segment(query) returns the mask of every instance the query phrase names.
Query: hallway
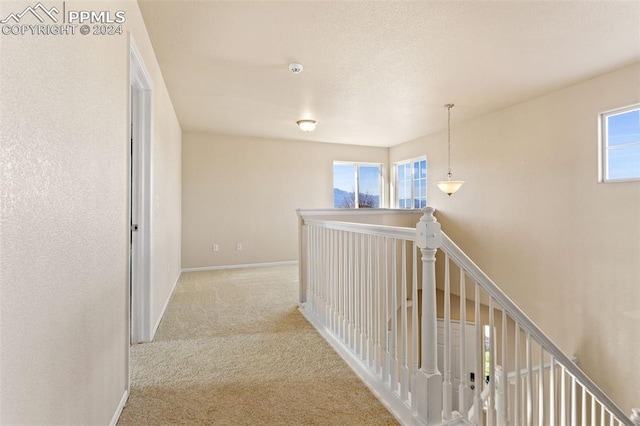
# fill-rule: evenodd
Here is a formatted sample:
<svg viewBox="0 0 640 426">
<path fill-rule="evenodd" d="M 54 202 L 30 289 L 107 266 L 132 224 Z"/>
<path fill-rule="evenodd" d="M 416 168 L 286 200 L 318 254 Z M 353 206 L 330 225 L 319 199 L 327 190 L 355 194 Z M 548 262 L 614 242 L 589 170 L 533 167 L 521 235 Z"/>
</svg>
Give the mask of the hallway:
<svg viewBox="0 0 640 426">
<path fill-rule="evenodd" d="M 132 346 L 131 350 L 132 366 L 131 396 L 119 420 L 118 425 L 169 424 L 335 425 L 389 425 L 398 423 L 299 312 L 297 307 L 298 265 L 286 265 L 183 273 L 153 343 Z"/>
</svg>

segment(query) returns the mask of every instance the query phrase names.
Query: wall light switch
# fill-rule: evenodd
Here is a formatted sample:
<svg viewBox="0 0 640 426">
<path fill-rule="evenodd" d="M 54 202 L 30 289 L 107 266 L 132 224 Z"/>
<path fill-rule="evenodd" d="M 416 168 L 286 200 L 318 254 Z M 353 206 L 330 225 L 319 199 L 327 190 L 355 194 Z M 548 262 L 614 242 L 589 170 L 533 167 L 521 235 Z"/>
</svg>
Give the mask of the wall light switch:
<svg viewBox="0 0 640 426">
<path fill-rule="evenodd" d="M 213 244 L 212 246 L 212 250 L 213 252 L 217 252 L 219 251 L 219 247 L 218 244 Z"/>
</svg>

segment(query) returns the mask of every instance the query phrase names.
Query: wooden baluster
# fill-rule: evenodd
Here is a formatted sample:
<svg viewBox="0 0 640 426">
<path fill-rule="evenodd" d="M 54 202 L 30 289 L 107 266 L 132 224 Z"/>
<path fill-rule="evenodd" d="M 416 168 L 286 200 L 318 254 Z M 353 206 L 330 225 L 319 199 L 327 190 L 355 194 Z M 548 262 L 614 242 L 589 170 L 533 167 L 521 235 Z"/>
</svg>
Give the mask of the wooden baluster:
<svg viewBox="0 0 640 426">
<path fill-rule="evenodd" d="M 417 264 L 418 260 L 417 253 L 417 247 L 415 243 L 412 244 L 413 255 L 412 288 L 412 356 L 413 364 L 412 371 L 411 388 L 412 396 L 411 400 L 413 413 L 417 412 L 417 399 L 415 395 L 417 373 L 419 368 L 419 320 L 418 281 Z"/>
<path fill-rule="evenodd" d="M 360 268 L 361 263 L 360 240 L 360 234 L 354 234 L 354 281 L 353 288 L 354 310 L 353 315 L 354 331 L 353 340 L 354 338 L 353 350 L 356 355 L 360 355 L 361 351 L 360 340 L 360 276 L 361 273 Z"/>
<path fill-rule="evenodd" d="M 333 302 L 333 287 L 334 283 L 333 272 L 333 262 L 334 258 L 333 254 L 333 239 L 334 231 L 327 228 L 326 260 L 327 261 L 326 268 L 326 278 L 325 282 L 326 294 L 326 302 L 327 308 L 326 312 L 327 316 L 326 321 L 326 326 L 333 332 L 333 319 L 334 313 Z"/>
<path fill-rule="evenodd" d="M 332 320 L 333 324 L 334 333 L 338 336 L 340 335 L 339 324 L 338 320 L 340 313 L 340 308 L 339 304 L 340 300 L 339 286 L 340 276 L 340 264 L 341 260 L 339 256 L 340 253 L 339 248 L 339 240 L 341 232 L 338 230 L 334 230 L 334 242 L 333 246 L 334 250 L 334 281 L 333 285 L 334 291 L 334 299 L 333 304 L 334 308 L 334 312 Z"/>
<path fill-rule="evenodd" d="M 527 426 L 533 426 L 533 378 L 532 357 L 531 340 L 531 336 L 527 331 L 526 336 L 526 363 L 527 373 L 526 377 L 527 389 Z"/>
<path fill-rule="evenodd" d="M 347 274 L 348 266 L 347 249 L 346 245 L 348 233 L 343 231 L 340 235 L 340 257 L 341 261 L 340 286 L 340 336 L 345 344 L 347 344 L 347 331 L 345 318 L 347 313 Z"/>
<path fill-rule="evenodd" d="M 365 302 L 366 306 L 366 335 L 367 355 L 367 359 L 369 367 L 373 367 L 373 346 L 372 333 L 373 319 L 372 312 L 373 308 L 372 289 L 372 268 L 373 270 L 372 261 L 372 256 L 371 237 L 369 234 L 367 237 L 367 267 L 366 265 L 367 277 L 365 282 L 366 294 Z"/>
<path fill-rule="evenodd" d="M 336 280 L 335 269 L 335 262 L 336 258 L 335 253 L 335 240 L 336 230 L 329 230 L 329 244 L 328 248 L 329 264 L 328 294 L 329 306 L 329 329 L 335 334 L 336 330 L 335 326 L 336 308 L 335 304 L 336 298 L 335 284 Z"/>
<path fill-rule="evenodd" d="M 520 364 L 520 327 L 518 321 L 515 321 L 515 327 L 514 325 L 515 332 L 514 339 L 515 355 L 514 359 L 515 379 L 514 408 L 514 419 L 515 425 L 522 425 L 522 404 L 521 387 Z"/>
<path fill-rule="evenodd" d="M 475 283 L 475 328 L 476 340 L 475 373 L 474 372 L 475 380 L 474 409 L 474 418 L 477 425 L 484 425 L 483 406 L 483 402 L 481 396 L 484 380 L 484 353 L 483 330 L 480 314 L 480 288 L 478 283 Z"/>
<path fill-rule="evenodd" d="M 338 263 L 337 284 L 337 295 L 338 293 L 337 305 L 338 313 L 336 321 L 337 333 L 341 341 L 345 344 L 347 343 L 346 334 L 343 327 L 345 311 L 345 293 L 347 253 L 345 247 L 346 235 L 346 231 L 338 231 L 337 252 Z"/>
<path fill-rule="evenodd" d="M 466 355 L 466 295 L 465 272 L 461 267 L 460 269 L 460 344 L 460 363 L 459 367 L 460 371 L 459 398 L 458 410 L 466 419 L 468 416 L 469 403 L 467 400 L 468 378 L 466 363 L 467 362 Z"/>
<path fill-rule="evenodd" d="M 398 310 L 397 291 L 398 287 L 397 278 L 397 240 L 393 238 L 391 260 L 391 274 L 392 278 L 391 293 L 391 337 L 390 341 L 391 347 L 390 371 L 391 389 L 397 392 L 398 388 L 398 364 L 397 341 L 398 332 L 397 315 Z"/>
<path fill-rule="evenodd" d="M 367 326 L 366 321 L 367 308 L 366 299 L 366 282 L 367 278 L 366 261 L 366 239 L 364 235 L 361 236 L 360 246 L 362 255 L 361 258 L 361 269 L 359 286 L 360 288 L 360 330 L 359 343 L 361 351 L 360 354 L 361 360 L 366 361 L 367 352 L 366 331 Z"/>
<path fill-rule="evenodd" d="M 320 269 L 319 294 L 319 299 L 321 308 L 320 317 L 323 324 L 326 325 L 326 281 L 327 283 L 326 274 L 326 258 L 327 254 L 326 245 L 326 240 L 327 230 L 324 228 L 320 228 L 320 246 L 321 258 Z"/>
<path fill-rule="evenodd" d="M 353 314 L 354 310 L 354 285 L 355 281 L 354 276 L 355 271 L 354 264 L 354 233 L 349 233 L 348 243 L 349 263 L 348 271 L 347 294 L 348 299 L 347 308 L 347 317 L 346 324 L 348 336 L 348 345 L 353 351 L 354 347 L 354 318 Z"/>
<path fill-rule="evenodd" d="M 319 299 L 320 295 L 319 288 L 321 276 L 321 267 L 322 257 L 320 234 L 321 229 L 316 227 L 314 230 L 315 239 L 314 244 L 314 255 L 315 259 L 314 266 L 314 287 L 313 291 L 314 305 L 314 314 L 319 317 L 320 314 L 320 301 Z"/>
<path fill-rule="evenodd" d="M 374 287 L 375 303 L 374 317 L 375 331 L 374 337 L 375 351 L 375 370 L 376 374 L 381 374 L 382 368 L 382 349 L 381 342 L 383 326 L 382 322 L 381 305 L 381 291 L 380 270 L 381 266 L 380 247 L 380 237 L 375 237 L 375 283 Z"/>
<path fill-rule="evenodd" d="M 571 376 L 571 426 L 577 426 L 577 395 L 576 382 L 575 377 Z"/>
<path fill-rule="evenodd" d="M 557 385 L 556 380 L 556 373 L 555 358 L 552 356 L 550 356 L 550 364 L 549 397 L 549 422 L 550 426 L 556 426 L 556 389 Z"/>
<path fill-rule="evenodd" d="M 311 277 L 310 282 L 310 303 L 312 312 L 317 316 L 316 288 L 317 284 L 319 267 L 318 263 L 319 261 L 318 257 L 317 242 L 317 228 L 313 226 L 311 230 L 312 234 L 312 253 L 313 257 L 309 264 L 309 268 Z"/>
<path fill-rule="evenodd" d="M 596 399 L 593 395 L 589 395 L 591 396 L 591 411 L 590 415 L 591 419 L 591 424 L 592 426 L 596 426 L 597 425 L 596 420 Z"/>
<path fill-rule="evenodd" d="M 342 239 L 343 231 L 336 230 L 336 240 L 335 244 L 336 254 L 336 274 L 335 272 L 336 279 L 335 286 L 336 292 L 335 311 L 334 326 L 336 335 L 340 340 L 344 342 L 341 326 L 342 322 L 342 282 L 343 264 Z"/>
<path fill-rule="evenodd" d="M 496 409 L 495 402 L 496 398 L 495 379 L 496 375 L 495 370 L 496 363 L 495 344 L 495 336 L 494 329 L 495 325 L 494 318 L 494 301 L 492 296 L 489 299 L 489 405 L 487 409 L 488 424 L 492 426 L 496 424 Z"/>
<path fill-rule="evenodd" d="M 328 239 L 329 229 L 322 229 L 322 236 L 321 240 L 322 248 L 322 276 L 320 284 L 322 305 L 322 316 L 323 322 L 326 326 L 328 323 L 328 317 L 327 313 L 328 307 L 327 284 L 329 282 L 328 275 L 328 252 L 329 254 L 328 245 Z"/>
<path fill-rule="evenodd" d="M 314 315 L 317 315 L 317 302 L 316 298 L 317 290 L 316 292 L 318 278 L 319 264 L 318 250 L 317 233 L 318 231 L 316 227 L 311 228 L 313 243 L 312 242 L 313 259 L 310 263 L 309 267 L 310 271 L 312 284 L 310 285 L 311 297 L 311 308 Z"/>
<path fill-rule="evenodd" d="M 561 401 L 560 401 L 561 423 L 560 421 L 561 426 L 566 426 L 567 422 L 567 417 L 568 413 L 567 406 L 567 396 L 566 377 L 566 373 L 564 367 L 561 367 L 561 383 L 560 397 Z"/>
<path fill-rule="evenodd" d="M 313 285 L 313 313 L 319 316 L 320 312 L 320 298 L 318 288 L 320 281 L 320 271 L 321 267 L 320 263 L 322 259 L 320 249 L 320 229 L 315 227 L 314 232 L 314 238 L 315 240 L 313 244 L 315 248 L 314 247 L 316 261 L 314 263 L 315 265 Z"/>
<path fill-rule="evenodd" d="M 361 358 L 364 363 L 367 364 L 368 350 L 368 310 L 369 312 L 368 293 L 369 270 L 368 265 L 368 252 L 367 248 L 368 244 L 368 235 L 363 234 L 362 239 L 362 270 L 360 286 L 361 286 Z"/>
<path fill-rule="evenodd" d="M 581 385 L 581 391 L 582 389 L 581 396 L 581 424 L 586 426 L 587 402 L 586 403 L 587 396 L 585 387 Z"/>
<path fill-rule="evenodd" d="M 314 278 L 316 264 L 315 260 L 314 241 L 314 227 L 307 225 L 308 234 L 307 245 L 308 245 L 307 256 L 307 286 L 306 290 L 307 294 L 306 299 L 307 307 L 314 313 L 313 305 L 314 307 L 313 298 L 313 288 L 315 277 Z"/>
<path fill-rule="evenodd" d="M 316 314 L 317 314 L 320 320 L 324 323 L 323 312 L 324 307 L 323 300 L 323 293 L 322 288 L 324 264 L 324 246 L 323 241 L 324 231 L 322 228 L 318 228 L 318 242 L 317 240 L 318 248 L 318 259 L 317 268 L 318 266 L 317 275 L 318 277 L 316 290 L 317 308 Z"/>
<path fill-rule="evenodd" d="M 540 344 L 540 364 L 538 376 L 538 422 L 539 426 L 545 426 L 545 407 L 544 400 L 545 402 L 544 393 L 544 373 L 545 369 L 544 362 L 544 349 Z"/>
<path fill-rule="evenodd" d="M 508 345 L 507 330 L 508 325 L 506 312 L 503 306 L 502 311 L 502 336 L 501 349 L 502 347 L 501 355 L 502 365 L 500 381 L 500 396 L 499 401 L 501 402 L 498 415 L 498 426 L 504 426 L 508 424 L 509 391 L 508 378 L 508 366 L 507 349 Z"/>
<path fill-rule="evenodd" d="M 326 274 L 326 258 L 327 254 L 326 245 L 326 241 L 327 229 L 321 228 L 320 231 L 320 242 L 321 258 L 320 271 L 319 292 L 319 296 L 321 307 L 321 311 L 320 316 L 323 324 L 326 324 L 326 281 L 327 283 Z"/>
<path fill-rule="evenodd" d="M 388 252 L 388 247 L 389 243 L 388 239 L 384 236 L 384 274 L 383 309 L 383 316 L 384 326 L 383 330 L 384 334 L 383 346 L 384 352 L 383 370 L 382 374 L 384 383 L 390 383 L 390 332 L 389 327 L 390 313 L 391 311 L 389 307 L 389 269 L 388 265 L 390 260 Z"/>
<path fill-rule="evenodd" d="M 327 312 L 327 319 L 326 323 L 329 329 L 333 332 L 334 304 L 334 272 L 333 268 L 334 264 L 334 256 L 333 243 L 335 231 L 327 228 L 327 240 L 326 253 L 327 259 L 326 274 L 326 280 L 325 284 L 326 288 Z"/>
<path fill-rule="evenodd" d="M 349 313 L 349 293 L 350 271 L 350 260 L 349 243 L 350 233 L 346 231 L 343 236 L 343 254 L 344 258 L 343 283 L 343 310 L 342 319 L 343 341 L 349 348 L 348 311 Z"/>
<path fill-rule="evenodd" d="M 340 264 L 342 259 L 340 259 L 340 237 L 341 231 L 335 230 L 335 234 L 333 244 L 334 268 L 333 277 L 334 277 L 333 286 L 333 328 L 337 337 L 341 340 L 340 331 L 340 270 L 341 272 Z"/>
<path fill-rule="evenodd" d="M 366 338 L 366 330 L 367 326 L 366 321 L 367 306 L 366 299 L 366 282 L 367 278 L 366 259 L 367 254 L 366 251 L 366 234 L 361 234 L 360 246 L 361 254 L 360 263 L 361 273 L 360 271 L 359 292 L 360 298 L 359 302 L 360 308 L 360 334 L 359 338 L 360 356 L 362 360 L 366 362 L 367 351 Z"/>
<path fill-rule="evenodd" d="M 407 266 L 406 245 L 406 241 L 402 241 L 401 256 L 401 312 L 401 343 L 400 347 L 401 361 L 400 386 L 401 399 L 404 401 L 408 400 L 408 387 L 409 379 L 408 356 L 408 329 L 407 284 Z"/>
<path fill-rule="evenodd" d="M 369 330 L 368 335 L 368 364 L 371 369 L 375 371 L 375 321 L 375 283 L 374 250 L 373 242 L 374 238 L 373 236 L 369 236 L 369 245 L 368 249 L 369 253 L 369 264 L 368 268 L 369 272 L 369 278 L 367 282 L 368 296 L 368 304 L 369 308 L 368 315 Z"/>
<path fill-rule="evenodd" d="M 445 265 L 444 288 L 444 334 L 443 357 L 444 376 L 443 379 L 443 412 L 442 414 L 443 420 L 447 420 L 451 418 L 452 404 L 451 400 L 452 396 L 451 369 L 451 349 L 450 336 L 451 330 L 450 307 L 450 263 L 448 255 L 445 253 L 444 259 Z"/>
</svg>

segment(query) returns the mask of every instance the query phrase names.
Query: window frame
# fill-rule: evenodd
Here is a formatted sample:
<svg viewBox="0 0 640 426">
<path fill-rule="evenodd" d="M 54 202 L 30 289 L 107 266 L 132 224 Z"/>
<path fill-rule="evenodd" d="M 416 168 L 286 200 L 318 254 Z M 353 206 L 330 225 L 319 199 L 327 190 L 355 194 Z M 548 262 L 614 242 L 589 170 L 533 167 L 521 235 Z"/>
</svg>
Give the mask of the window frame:
<svg viewBox="0 0 640 426">
<path fill-rule="evenodd" d="M 380 191 L 378 207 L 366 208 L 369 209 L 384 208 L 384 163 L 350 161 L 334 160 L 332 166 L 332 171 L 333 187 L 335 190 L 335 180 L 334 169 L 336 165 L 347 165 L 354 166 L 355 171 L 354 174 L 354 181 L 355 185 L 354 188 L 354 207 L 351 208 L 347 207 L 335 207 L 335 197 L 333 200 L 333 209 L 343 209 L 347 210 L 352 209 L 360 209 L 359 204 L 360 183 L 359 179 L 360 169 L 361 166 L 375 166 L 379 167 L 379 191 Z"/>
<path fill-rule="evenodd" d="M 394 208 L 409 210 L 419 210 L 422 208 L 410 207 L 411 208 L 404 207 L 400 207 L 399 202 L 399 192 L 398 187 L 399 181 L 398 166 L 410 164 L 411 176 L 411 202 L 413 206 L 415 196 L 414 192 L 415 186 L 415 168 L 412 166 L 417 162 L 425 161 L 425 206 L 428 205 L 428 163 L 426 154 L 408 159 L 399 161 L 393 163 L 393 174 L 392 197 L 394 205 Z"/>
<path fill-rule="evenodd" d="M 640 111 L 640 104 L 636 104 L 625 107 L 618 108 L 604 112 L 599 114 L 598 123 L 599 144 L 598 167 L 598 183 L 605 183 L 634 182 L 640 181 L 640 175 L 628 178 L 609 178 L 609 152 L 613 149 L 617 149 L 621 147 L 636 146 L 640 146 L 640 138 L 638 141 L 610 147 L 608 139 L 608 118 L 614 116 L 624 114 L 633 111 Z"/>
</svg>

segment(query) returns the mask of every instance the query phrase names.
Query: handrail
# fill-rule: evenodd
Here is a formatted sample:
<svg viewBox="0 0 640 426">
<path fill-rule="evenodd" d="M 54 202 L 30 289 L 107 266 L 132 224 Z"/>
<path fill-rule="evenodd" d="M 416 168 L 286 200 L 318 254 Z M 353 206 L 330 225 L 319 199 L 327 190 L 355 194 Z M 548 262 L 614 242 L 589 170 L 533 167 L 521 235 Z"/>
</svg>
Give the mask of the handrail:
<svg viewBox="0 0 640 426">
<path fill-rule="evenodd" d="M 366 224 L 347 222 L 329 220 L 305 219 L 304 223 L 307 225 L 312 225 L 317 227 L 371 235 L 377 236 L 404 239 L 410 241 L 415 241 L 416 237 L 416 230 L 413 228 L 400 227 L 396 226 L 380 225 Z"/>
<path fill-rule="evenodd" d="M 392 214 L 421 215 L 421 209 L 408 209 L 386 208 L 360 208 L 356 209 L 346 208 L 326 208 L 324 209 L 297 209 L 296 211 L 297 215 L 302 217 L 321 216 L 342 216 L 381 215 Z"/>
<path fill-rule="evenodd" d="M 564 354 L 560 348 L 518 308 L 516 304 L 503 292 L 496 285 L 450 238 L 442 231 L 441 248 L 471 277 L 502 306 L 505 311 L 527 332 L 537 340 L 564 368 L 568 373 L 588 388 L 589 392 L 595 397 L 613 414 L 622 422 L 629 426 L 634 426 L 630 419 L 568 356 Z"/>
</svg>

